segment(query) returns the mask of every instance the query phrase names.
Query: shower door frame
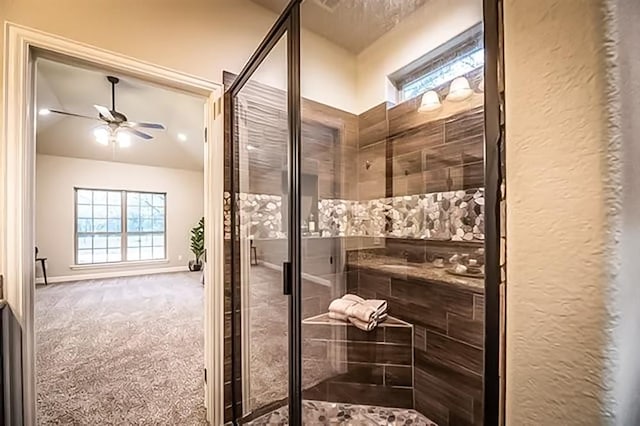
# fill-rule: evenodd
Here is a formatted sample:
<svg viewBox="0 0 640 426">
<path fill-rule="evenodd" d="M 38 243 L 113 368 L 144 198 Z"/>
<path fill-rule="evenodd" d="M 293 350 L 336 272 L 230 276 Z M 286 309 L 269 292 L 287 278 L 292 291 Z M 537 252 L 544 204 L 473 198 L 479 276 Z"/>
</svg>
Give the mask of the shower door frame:
<svg viewBox="0 0 640 426">
<path fill-rule="evenodd" d="M 235 383 L 243 381 L 241 369 L 242 359 L 241 339 L 236 339 L 236 331 L 242 324 L 237 311 L 241 305 L 238 279 L 239 275 L 237 260 L 240 256 L 239 233 L 236 200 L 234 194 L 238 193 L 238 179 L 235 159 L 237 154 L 234 139 L 234 113 L 236 106 L 235 98 L 284 35 L 287 34 L 287 105 L 288 127 L 288 231 L 288 261 L 283 264 L 283 293 L 288 296 L 288 357 L 289 369 L 288 400 L 289 420 L 292 425 L 301 424 L 302 388 L 302 349 L 301 328 L 302 324 L 301 285 L 301 162 L 300 27 L 300 4 L 302 0 L 291 0 L 278 18 L 261 43 L 225 93 L 225 110 L 229 140 L 231 229 L 231 260 L 230 265 L 232 281 L 231 298 L 232 311 L 231 316 L 231 396 L 234 421 L 242 423 L 244 418 L 253 414 L 243 415 L 239 410 L 242 394 Z"/>
<path fill-rule="evenodd" d="M 238 275 L 236 260 L 240 254 L 239 235 L 235 194 L 238 182 L 235 163 L 236 149 L 233 140 L 235 97 L 285 34 L 287 38 L 288 166 L 289 209 L 288 234 L 289 261 L 283 265 L 284 291 L 289 297 L 288 319 L 289 329 L 289 378 L 288 395 L 289 425 L 302 425 L 302 313 L 301 286 L 302 279 L 301 256 L 301 114 L 300 63 L 300 6 L 303 0 L 291 0 L 244 67 L 225 93 L 225 111 L 230 141 L 229 145 L 231 196 L 231 304 L 232 308 L 231 321 L 231 394 L 234 422 L 242 422 L 244 415 L 237 410 L 242 401 L 242 393 L 236 385 L 236 381 L 242 381 L 240 339 L 236 339 L 236 331 L 241 324 L 236 310 L 240 305 L 237 279 Z M 483 0 L 483 27 L 485 54 L 484 81 L 485 144 L 484 149 L 485 208 L 485 300 L 483 395 L 483 425 L 504 425 L 505 377 L 505 326 L 506 322 L 504 265 L 506 244 L 503 240 L 501 220 L 504 212 L 504 95 L 502 37 L 502 0 Z"/>
</svg>

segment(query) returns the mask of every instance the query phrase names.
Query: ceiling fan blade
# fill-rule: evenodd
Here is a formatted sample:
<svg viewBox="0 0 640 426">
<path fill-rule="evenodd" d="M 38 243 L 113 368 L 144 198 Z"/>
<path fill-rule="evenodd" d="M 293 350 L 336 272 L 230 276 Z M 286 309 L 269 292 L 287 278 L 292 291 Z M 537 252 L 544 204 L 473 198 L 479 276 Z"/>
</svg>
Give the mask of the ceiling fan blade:
<svg viewBox="0 0 640 426">
<path fill-rule="evenodd" d="M 153 139 L 153 136 L 151 135 L 132 128 L 126 128 L 122 130 L 126 131 L 128 133 L 132 134 L 141 138 L 147 140 Z"/>
<path fill-rule="evenodd" d="M 72 113 L 58 110 L 50 109 L 48 110 L 52 113 L 69 116 L 93 120 L 96 121 L 100 121 L 98 118 L 94 117 L 87 116 L 79 114 Z"/>
<path fill-rule="evenodd" d="M 124 124 L 129 127 L 147 128 L 150 129 L 166 130 L 166 127 L 162 124 L 157 123 L 137 122 L 128 122 Z"/>
<path fill-rule="evenodd" d="M 110 110 L 106 107 L 99 105 L 93 105 L 96 109 L 103 117 L 109 121 L 115 121 L 115 119 L 112 114 Z"/>
</svg>

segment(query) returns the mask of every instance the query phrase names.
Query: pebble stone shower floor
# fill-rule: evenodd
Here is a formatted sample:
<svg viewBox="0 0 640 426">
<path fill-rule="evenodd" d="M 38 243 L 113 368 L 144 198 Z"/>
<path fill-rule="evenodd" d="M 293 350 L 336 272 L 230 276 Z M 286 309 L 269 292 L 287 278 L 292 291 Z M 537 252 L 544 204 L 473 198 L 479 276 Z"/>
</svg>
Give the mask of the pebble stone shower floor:
<svg viewBox="0 0 640 426">
<path fill-rule="evenodd" d="M 405 425 L 428 426 L 438 426 L 415 410 L 390 408 L 374 406 L 347 404 L 304 400 L 303 405 L 303 425 L 310 425 L 373 425 L 398 426 Z M 284 406 L 255 420 L 249 424 L 257 426 L 276 425 L 288 425 L 288 407 Z"/>
</svg>

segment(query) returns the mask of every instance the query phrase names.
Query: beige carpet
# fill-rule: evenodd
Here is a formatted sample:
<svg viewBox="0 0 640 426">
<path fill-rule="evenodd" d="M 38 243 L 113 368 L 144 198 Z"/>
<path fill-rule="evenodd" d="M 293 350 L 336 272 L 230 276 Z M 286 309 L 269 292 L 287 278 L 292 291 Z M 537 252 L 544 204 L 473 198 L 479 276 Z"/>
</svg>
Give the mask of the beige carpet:
<svg viewBox="0 0 640 426">
<path fill-rule="evenodd" d="M 178 273 L 56 284 L 38 287 L 36 294 L 37 383 L 39 424 L 78 425 L 205 425 L 203 382 L 203 292 L 198 273 Z"/>
</svg>

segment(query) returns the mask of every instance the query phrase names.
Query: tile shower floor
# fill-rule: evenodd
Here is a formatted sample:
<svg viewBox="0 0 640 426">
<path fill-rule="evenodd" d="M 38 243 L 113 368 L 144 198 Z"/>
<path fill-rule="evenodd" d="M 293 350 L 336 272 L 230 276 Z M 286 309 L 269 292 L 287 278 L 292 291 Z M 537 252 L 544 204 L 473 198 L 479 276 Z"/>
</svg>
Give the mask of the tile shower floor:
<svg viewBox="0 0 640 426">
<path fill-rule="evenodd" d="M 414 410 L 350 404 L 334 403 L 319 401 L 312 401 L 304 400 L 303 405 L 303 425 L 391 425 L 396 426 L 405 425 L 436 426 L 438 425 Z M 288 407 L 285 406 L 248 423 L 255 426 L 270 425 L 288 425 Z"/>
</svg>

